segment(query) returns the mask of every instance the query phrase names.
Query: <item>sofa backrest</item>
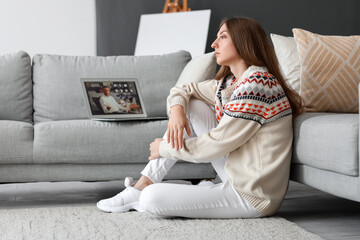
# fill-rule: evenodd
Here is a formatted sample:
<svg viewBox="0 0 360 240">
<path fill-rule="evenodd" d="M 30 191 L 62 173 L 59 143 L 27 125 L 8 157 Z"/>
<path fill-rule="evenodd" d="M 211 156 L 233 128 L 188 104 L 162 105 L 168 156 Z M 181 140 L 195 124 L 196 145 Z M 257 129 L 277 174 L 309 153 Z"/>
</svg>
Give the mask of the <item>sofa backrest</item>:
<svg viewBox="0 0 360 240">
<path fill-rule="evenodd" d="M 31 60 L 29 55 L 23 51 L 0 56 L 0 120 L 11 120 L 27 122 L 31 123 L 33 119 L 33 103 L 32 92 L 31 69 Z"/>
<path fill-rule="evenodd" d="M 166 98 L 168 95 L 171 87 L 175 85 L 183 69 L 191 59 L 191 55 L 185 51 L 180 51 L 175 53 L 152 56 L 113 56 L 109 57 L 89 56 L 68 56 L 46 55 L 34 55 L 33 62 L 34 119 L 35 123 L 39 122 L 57 120 L 63 120 L 84 119 L 88 118 L 85 102 L 80 83 L 80 78 L 134 78 L 138 79 L 141 91 L 146 108 L 149 117 L 157 117 L 166 116 Z"/>
</svg>

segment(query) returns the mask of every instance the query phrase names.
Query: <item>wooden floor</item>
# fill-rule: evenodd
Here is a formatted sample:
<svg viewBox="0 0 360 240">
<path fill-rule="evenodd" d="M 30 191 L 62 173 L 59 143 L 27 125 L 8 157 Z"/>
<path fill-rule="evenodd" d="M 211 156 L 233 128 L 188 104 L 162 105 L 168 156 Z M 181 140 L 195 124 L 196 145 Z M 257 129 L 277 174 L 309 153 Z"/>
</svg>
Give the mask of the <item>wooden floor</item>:
<svg viewBox="0 0 360 240">
<path fill-rule="evenodd" d="M 360 239 L 360 203 L 347 200 L 332 196 L 297 183 L 291 182 L 290 186 L 282 207 L 277 215 L 285 218 L 314 233 L 326 239 Z M 21 208 L 66 205 L 88 205 L 95 204 L 98 200 L 112 196 L 123 189 L 123 181 L 112 181 L 110 182 L 74 182 L 52 183 L 36 183 L 14 184 L 0 184 L 0 208 Z"/>
<path fill-rule="evenodd" d="M 346 240 L 360 239 L 360 203 L 333 196 L 297 183 L 291 182 L 286 198 L 278 214 L 279 216 L 283 217 L 316 234 L 326 239 L 348 239 Z"/>
</svg>

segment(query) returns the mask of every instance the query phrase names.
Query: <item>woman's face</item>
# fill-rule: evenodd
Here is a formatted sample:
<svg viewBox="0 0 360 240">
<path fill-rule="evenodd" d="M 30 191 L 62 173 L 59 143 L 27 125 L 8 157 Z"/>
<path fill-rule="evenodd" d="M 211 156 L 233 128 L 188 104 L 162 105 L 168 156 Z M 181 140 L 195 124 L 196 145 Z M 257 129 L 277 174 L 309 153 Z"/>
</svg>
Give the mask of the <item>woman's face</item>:
<svg viewBox="0 0 360 240">
<path fill-rule="evenodd" d="M 211 47 L 214 48 L 217 61 L 218 64 L 221 65 L 225 66 L 229 66 L 235 63 L 239 60 L 241 60 L 241 59 L 236 50 L 232 40 L 227 29 L 227 28 L 226 24 L 223 24 L 218 32 L 216 40 L 212 43 Z"/>
</svg>

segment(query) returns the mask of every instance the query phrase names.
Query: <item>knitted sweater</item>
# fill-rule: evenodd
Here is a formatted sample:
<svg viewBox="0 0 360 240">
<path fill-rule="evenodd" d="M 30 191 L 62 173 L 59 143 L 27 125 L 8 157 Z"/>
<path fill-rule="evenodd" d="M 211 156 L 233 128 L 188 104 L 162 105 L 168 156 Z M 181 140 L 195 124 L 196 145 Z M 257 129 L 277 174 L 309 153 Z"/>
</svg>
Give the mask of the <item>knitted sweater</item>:
<svg viewBox="0 0 360 240">
<path fill-rule="evenodd" d="M 161 142 L 159 150 L 162 157 L 177 160 L 181 159 L 186 161 L 199 163 L 210 162 L 228 154 L 225 166 L 225 171 L 230 182 L 241 196 L 248 200 L 248 202 L 264 215 L 272 215 L 279 209 L 286 193 L 289 177 L 293 133 L 292 126 L 292 111 L 288 100 L 282 88 L 274 76 L 267 72 L 266 68 L 251 66 L 232 84 L 224 89 L 226 79 L 220 80 L 210 80 L 199 83 L 192 83 L 171 89 L 168 99 L 168 106 L 180 104 L 186 109 L 188 103 L 191 97 L 200 99 L 214 107 L 218 125 L 209 132 L 183 141 L 183 149 L 175 150 L 165 140 Z"/>
</svg>

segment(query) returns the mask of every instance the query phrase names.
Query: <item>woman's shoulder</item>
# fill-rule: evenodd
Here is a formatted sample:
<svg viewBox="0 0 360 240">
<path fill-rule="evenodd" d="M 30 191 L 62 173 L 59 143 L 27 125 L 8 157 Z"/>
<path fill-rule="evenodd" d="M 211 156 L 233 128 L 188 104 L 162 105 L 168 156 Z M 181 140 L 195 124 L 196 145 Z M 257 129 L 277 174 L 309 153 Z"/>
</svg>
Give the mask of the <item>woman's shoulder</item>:
<svg viewBox="0 0 360 240">
<path fill-rule="evenodd" d="M 272 89 L 277 91 L 282 90 L 282 88 L 280 84 L 277 80 L 275 76 L 269 72 L 268 71 L 265 67 L 257 67 L 252 69 L 252 71 L 248 71 L 248 72 L 239 83 L 237 86 L 236 90 L 239 90 L 239 88 L 243 89 L 259 91 L 261 90 L 264 91 Z"/>
<path fill-rule="evenodd" d="M 244 78 L 252 79 L 260 81 L 277 81 L 275 76 L 270 73 L 266 67 L 251 66 L 246 70 Z"/>
<path fill-rule="evenodd" d="M 225 107 L 225 114 L 236 117 L 241 117 L 259 122 L 261 125 L 267 123 L 271 122 L 277 119 L 291 114 L 291 106 L 281 86 L 274 76 L 265 69 L 254 69 L 254 71 L 248 73 L 238 85 L 232 94 L 230 100 Z"/>
</svg>

